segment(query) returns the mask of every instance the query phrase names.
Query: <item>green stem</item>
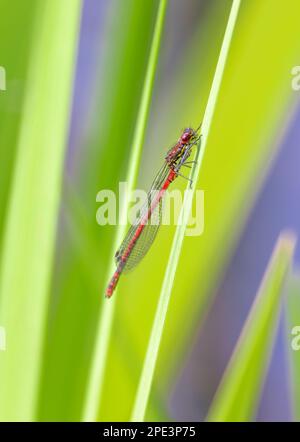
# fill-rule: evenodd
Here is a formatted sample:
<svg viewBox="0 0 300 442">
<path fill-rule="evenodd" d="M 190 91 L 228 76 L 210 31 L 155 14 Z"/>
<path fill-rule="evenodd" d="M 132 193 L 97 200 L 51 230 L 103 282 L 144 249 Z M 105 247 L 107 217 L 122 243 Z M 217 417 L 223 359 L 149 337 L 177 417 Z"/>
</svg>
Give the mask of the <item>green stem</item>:
<svg viewBox="0 0 300 442">
<path fill-rule="evenodd" d="M 278 239 L 263 279 L 235 348 L 209 410 L 207 421 L 230 422 L 238 422 L 253 421 L 260 397 L 262 387 L 270 360 L 278 326 L 285 283 L 290 270 L 296 243 L 296 238 L 294 234 L 289 232 L 282 232 Z"/>
<path fill-rule="evenodd" d="M 39 385 L 40 365 L 42 359 L 44 331 L 46 327 L 49 290 L 59 208 L 65 148 L 68 131 L 75 61 L 81 6 L 81 0 L 43 0 L 38 6 L 31 50 L 18 147 L 5 228 L 4 240 L 0 273 L 0 324 L 5 327 L 7 339 L 7 351 L 0 354 L 0 421 L 23 421 L 34 420 Z"/>
<path fill-rule="evenodd" d="M 182 221 L 178 226 L 175 235 L 162 287 L 156 314 L 144 363 L 133 410 L 131 420 L 134 421 L 143 421 L 145 414 L 148 401 L 155 368 L 164 325 L 175 275 L 180 255 L 186 227 L 189 217 L 195 187 L 194 185 L 191 191 L 186 192 L 180 217 Z M 191 177 L 195 183 L 198 178 L 209 134 L 211 124 L 219 92 L 227 58 L 240 5 L 240 0 L 234 0 L 232 6 L 220 53 L 205 112 L 202 127 L 201 149 L 198 149 L 196 158 L 197 163 L 191 174 Z"/>
<path fill-rule="evenodd" d="M 162 36 L 168 0 L 160 0 L 150 52 L 140 105 L 135 130 L 128 174 L 127 179 L 129 193 L 133 190 L 136 184 L 147 122 L 149 113 L 154 82 Z M 112 300 L 105 301 L 100 315 L 95 348 L 94 352 L 84 408 L 83 417 L 83 421 L 92 421 L 97 420 L 98 413 L 103 387 L 109 340 L 110 340 L 116 301 L 117 297 L 116 292 Z M 117 248 L 127 230 L 126 224 L 128 207 L 125 207 L 121 217 L 123 221 L 119 226 L 114 246 L 114 250 Z M 112 275 L 115 267 L 114 259 L 112 257 L 107 279 Z"/>
</svg>

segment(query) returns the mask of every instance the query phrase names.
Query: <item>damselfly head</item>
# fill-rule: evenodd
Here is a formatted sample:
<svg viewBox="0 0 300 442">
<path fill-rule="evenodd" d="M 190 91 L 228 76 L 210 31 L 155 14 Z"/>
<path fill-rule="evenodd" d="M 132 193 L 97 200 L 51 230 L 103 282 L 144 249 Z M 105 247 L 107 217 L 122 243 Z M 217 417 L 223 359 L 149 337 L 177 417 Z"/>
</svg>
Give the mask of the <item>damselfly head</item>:
<svg viewBox="0 0 300 442">
<path fill-rule="evenodd" d="M 196 144 L 198 137 L 197 131 L 191 128 L 186 128 L 182 133 L 177 142 L 168 152 L 165 158 L 168 164 L 172 164 L 173 165 L 177 162 L 183 157 L 188 157 L 192 146 Z"/>
<path fill-rule="evenodd" d="M 192 128 L 185 128 L 180 138 L 181 142 L 185 144 L 189 143 L 192 139 L 196 135 L 195 132 Z"/>
</svg>

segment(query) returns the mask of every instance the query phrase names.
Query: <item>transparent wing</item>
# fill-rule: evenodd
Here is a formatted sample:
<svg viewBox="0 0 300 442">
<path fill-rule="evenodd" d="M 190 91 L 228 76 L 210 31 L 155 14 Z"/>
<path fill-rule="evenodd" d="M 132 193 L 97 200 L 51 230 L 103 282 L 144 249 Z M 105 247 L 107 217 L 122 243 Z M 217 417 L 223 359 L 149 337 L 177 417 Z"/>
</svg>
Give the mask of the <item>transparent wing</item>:
<svg viewBox="0 0 300 442">
<path fill-rule="evenodd" d="M 123 270 L 125 273 L 131 270 L 139 263 L 149 250 L 156 236 L 159 229 L 161 223 L 162 211 L 162 201 L 161 199 L 155 208 L 152 214 L 151 220 L 145 226 L 142 232 L 136 241 L 134 246 L 127 260 Z M 119 250 L 121 254 L 117 256 L 116 253 L 116 262 L 118 263 L 121 258 L 123 249 L 124 253 L 135 232 L 124 240 Z"/>
<path fill-rule="evenodd" d="M 151 188 L 148 193 L 146 202 L 139 212 L 139 213 L 134 223 L 130 228 L 115 256 L 116 265 L 118 265 L 122 257 L 130 246 L 132 240 L 135 236 L 138 229 L 141 223 L 146 217 L 148 220 L 134 245 L 127 260 L 123 270 L 125 272 L 134 268 L 146 254 L 151 246 L 156 236 L 160 226 L 162 217 L 162 199 L 160 199 L 155 207 L 150 211 L 155 197 L 165 181 L 170 171 L 168 166 L 164 164 L 152 184 Z"/>
</svg>

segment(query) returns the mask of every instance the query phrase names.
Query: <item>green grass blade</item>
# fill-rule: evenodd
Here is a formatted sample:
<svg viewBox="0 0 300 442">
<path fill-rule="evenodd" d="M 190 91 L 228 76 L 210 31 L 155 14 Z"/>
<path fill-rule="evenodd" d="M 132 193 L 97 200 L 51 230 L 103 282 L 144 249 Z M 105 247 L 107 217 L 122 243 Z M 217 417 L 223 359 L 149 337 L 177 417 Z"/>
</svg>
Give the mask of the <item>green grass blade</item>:
<svg viewBox="0 0 300 442">
<path fill-rule="evenodd" d="M 72 232 L 63 222 L 57 254 L 60 258 L 56 266 L 49 313 L 51 325 L 48 329 L 47 342 L 43 363 L 43 373 L 39 407 L 39 420 L 82 420 L 87 387 L 91 369 L 91 362 L 99 321 L 99 312 L 105 303 L 103 292 L 106 285 L 116 230 L 115 226 L 99 226 L 95 221 L 96 202 L 95 198 L 100 189 L 110 189 L 117 194 L 119 181 L 126 181 L 127 166 L 130 161 L 133 135 L 137 117 L 157 12 L 158 1 L 148 0 L 142 2 L 111 0 L 108 4 L 104 17 L 105 26 L 100 30 L 99 40 L 109 42 L 101 53 L 95 71 L 96 87 L 85 117 L 90 126 L 87 138 L 80 143 L 81 148 L 76 161 L 70 179 L 72 190 L 81 209 L 70 206 L 68 198 L 64 198 L 62 220 L 67 214 L 73 225 Z M 110 373 L 106 368 L 105 387 Z M 105 407 L 101 412 L 110 410 L 105 400 Z M 78 344 L 75 352 L 73 347 L 74 342 Z M 91 270 L 95 276 L 91 279 Z M 109 349 L 113 346 L 110 340 Z"/>
<path fill-rule="evenodd" d="M 292 258 L 296 240 L 292 235 L 283 233 L 279 238 L 263 280 L 236 347 L 224 375 L 209 412 L 208 421 L 248 421 L 254 418 L 255 412 L 261 393 L 261 388 L 269 361 L 278 323 L 283 289 Z"/>
<path fill-rule="evenodd" d="M 176 231 L 165 275 L 154 322 L 139 384 L 132 415 L 132 421 L 142 421 L 144 418 L 148 401 L 157 358 L 170 298 L 172 288 L 179 259 L 185 231 L 190 213 L 195 186 L 193 186 L 193 191 L 186 193 L 181 214 L 182 221 Z M 232 37 L 240 5 L 240 0 L 234 0 L 232 6 L 219 57 L 203 120 L 202 131 L 201 149 L 197 156 L 197 164 L 190 177 L 196 182 L 199 174 L 206 146 L 210 128 L 220 88 Z"/>
<path fill-rule="evenodd" d="M 1 59 L 0 64 L 8 71 L 6 77 L 6 91 L 0 91 L 0 155 L 1 175 L 0 198 L 0 248 L 1 248 L 3 224 L 5 217 L 5 213 L 8 200 L 17 140 L 20 123 L 24 91 L 25 77 L 27 72 L 28 60 L 28 54 L 32 37 L 32 30 L 34 18 L 34 12 L 36 9 L 36 0 L 29 0 L 25 2 L 19 3 L 17 14 L 15 6 L 12 2 L 5 0 L 0 0 L 0 7 L 1 11 L 0 20 L 0 49 Z"/>
<path fill-rule="evenodd" d="M 69 119 L 73 75 L 81 6 L 81 0 L 46 0 L 38 3 L 38 7 L 30 57 L 27 87 L 25 92 L 23 114 L 5 231 L 0 274 L 1 278 L 0 323 L 6 328 L 7 344 L 7 351 L 0 354 L 0 420 L 17 420 L 21 421 L 34 420 L 37 395 L 48 299 L 48 292 L 52 266 L 64 155 Z"/>
<path fill-rule="evenodd" d="M 294 418 L 298 421 L 300 421 L 300 338 L 299 340 L 300 332 L 300 272 L 293 272 L 288 281 L 287 290 L 288 290 L 287 297 L 286 316 L 287 314 L 287 342 L 289 349 L 291 379 L 291 391 L 293 402 L 293 408 Z"/>
<path fill-rule="evenodd" d="M 137 179 L 141 154 L 150 107 L 154 81 L 158 60 L 159 53 L 167 6 L 167 0 L 160 0 L 150 52 L 143 90 L 134 134 L 133 143 L 127 179 L 129 193 L 134 189 Z M 111 300 L 105 302 L 100 315 L 95 348 L 92 360 L 91 372 L 88 385 L 83 418 L 84 421 L 92 421 L 97 419 L 104 379 L 105 366 L 108 352 L 108 346 L 111 334 L 116 301 L 116 295 Z M 121 241 L 126 231 L 126 226 L 124 221 L 120 226 L 117 233 L 114 247 L 114 251 Z M 112 274 L 115 268 L 114 260 L 112 256 L 107 281 Z M 126 222 L 128 206 L 122 215 L 122 219 Z"/>
</svg>

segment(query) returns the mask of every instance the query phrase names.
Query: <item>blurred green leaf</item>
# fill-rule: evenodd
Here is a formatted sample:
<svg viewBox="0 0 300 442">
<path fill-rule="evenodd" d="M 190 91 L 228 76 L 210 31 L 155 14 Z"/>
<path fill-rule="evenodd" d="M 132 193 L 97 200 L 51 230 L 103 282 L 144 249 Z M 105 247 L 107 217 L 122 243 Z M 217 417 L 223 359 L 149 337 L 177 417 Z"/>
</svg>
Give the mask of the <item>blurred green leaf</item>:
<svg viewBox="0 0 300 442">
<path fill-rule="evenodd" d="M 98 83 L 93 103 L 90 103 L 89 137 L 81 148 L 81 155 L 77 160 L 78 164 L 68 182 L 72 195 L 67 191 L 62 218 L 62 229 L 57 254 L 58 258 L 52 295 L 46 353 L 44 359 L 44 372 L 39 409 L 41 420 L 81 420 L 90 373 L 100 310 L 107 301 L 103 297 L 114 244 L 115 228 L 110 226 L 98 227 L 95 216 L 97 210 L 96 195 L 100 189 L 111 189 L 118 192 L 118 183 L 126 179 L 126 167 L 130 159 L 134 130 L 147 64 L 157 9 L 158 1 L 147 0 L 142 2 L 113 0 L 108 2 L 108 9 L 105 13 L 105 27 L 99 38 L 109 43 L 99 58 Z M 95 391 L 96 397 L 100 393 Z"/>
<path fill-rule="evenodd" d="M 80 0 L 42 0 L 35 12 L 35 22 L 25 94 L 16 161 L 10 195 L 1 265 L 0 306 L 0 322 L 6 328 L 7 342 L 7 352 L 0 354 L 0 376 L 2 380 L 0 388 L 0 420 L 34 420 L 40 370 L 43 351 L 42 348 L 48 299 L 49 280 L 51 274 L 64 155 L 64 150 L 69 121 L 74 63 L 80 15 Z"/>
<path fill-rule="evenodd" d="M 129 195 L 133 190 L 136 185 L 144 139 L 151 101 L 154 81 L 158 59 L 162 34 L 166 12 L 167 4 L 167 0 L 160 0 L 157 15 L 149 57 L 141 99 L 133 140 L 128 171 L 127 181 Z M 90 376 L 84 413 L 84 420 L 90 421 L 96 420 L 103 387 L 105 365 L 107 360 L 108 348 L 114 316 L 116 296 L 110 302 L 106 302 L 101 312 L 98 329 Z M 116 250 L 122 240 L 127 228 L 126 224 L 127 220 L 129 207 L 122 213 L 122 221 L 117 233 L 114 250 Z M 109 279 L 115 270 L 115 261 L 114 256 L 111 257 L 112 264 L 109 269 Z"/>
<path fill-rule="evenodd" d="M 260 396 L 265 375 L 276 335 L 284 283 L 290 267 L 296 240 L 292 235 L 283 233 L 279 238 L 263 280 L 238 342 L 213 401 L 208 416 L 208 420 L 225 422 L 232 421 L 248 421 L 254 418 Z"/>
<path fill-rule="evenodd" d="M 0 198 L 0 246 L 2 241 L 2 232 L 7 204 L 14 163 L 17 139 L 19 134 L 19 126 L 22 115 L 22 106 L 27 73 L 28 55 L 31 46 L 32 30 L 37 0 L 28 0 L 25 2 L 19 2 L 17 14 L 15 4 L 9 0 L 0 0 L 0 65 L 6 70 L 6 91 L 0 91 L 0 159 L 1 175 Z"/>
</svg>

